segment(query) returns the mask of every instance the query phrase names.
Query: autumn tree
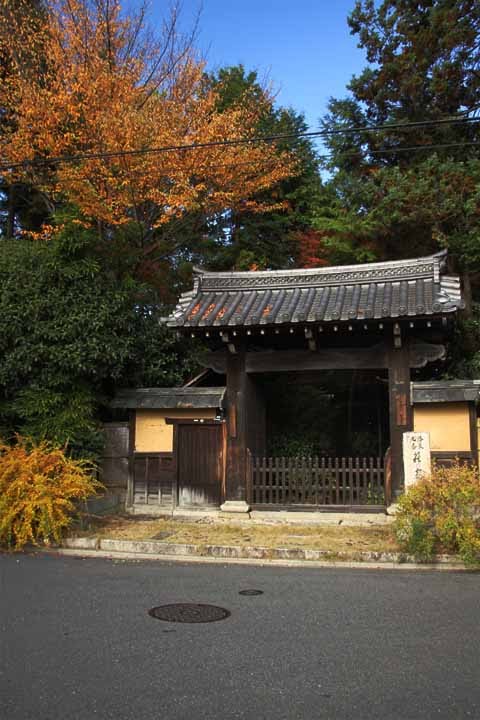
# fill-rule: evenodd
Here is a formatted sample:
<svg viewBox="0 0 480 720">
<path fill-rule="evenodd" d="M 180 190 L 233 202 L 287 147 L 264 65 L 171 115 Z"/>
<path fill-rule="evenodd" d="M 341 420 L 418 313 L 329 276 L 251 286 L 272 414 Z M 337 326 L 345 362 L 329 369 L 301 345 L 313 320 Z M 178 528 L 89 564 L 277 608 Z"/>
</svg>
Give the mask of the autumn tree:
<svg viewBox="0 0 480 720">
<path fill-rule="evenodd" d="M 45 199 L 40 190 L 23 179 L 19 178 L 13 179 L 0 173 L 0 236 L 12 237 L 20 227 L 30 230 L 39 230 L 50 214 L 50 204 Z M 11 0 L 9 7 L 10 13 L 15 14 L 20 35 L 17 45 L 17 62 L 25 68 L 35 68 L 35 73 L 40 74 L 42 64 L 38 62 L 42 52 L 40 43 L 34 39 L 44 8 L 43 0 Z M 5 88 L 15 71 L 12 56 L 11 39 L 0 31 L 0 86 Z M 9 104 L 0 106 L 0 143 L 16 128 L 14 108 Z M 2 12 L 0 21 L 7 21 Z M 4 94 L 2 100 L 7 101 Z"/>
<path fill-rule="evenodd" d="M 149 246 L 155 228 L 198 208 L 220 211 L 226 206 L 260 211 L 264 206 L 252 197 L 294 173 L 290 153 L 280 152 L 270 143 L 221 144 L 226 141 L 256 137 L 259 114 L 270 99 L 264 93 L 258 104 L 237 106 L 218 112 L 218 94 L 214 88 L 205 89 L 203 64 L 197 60 L 190 42 L 179 35 L 175 7 L 159 38 L 150 33 L 143 8 L 137 15 L 123 13 L 119 0 L 45 0 L 45 11 L 35 17 L 33 32 L 29 33 L 9 0 L 0 0 L 2 14 L 1 41 L 11 69 L 0 91 L 0 104 L 13 120 L 1 136 L 3 182 L 27 181 L 42 190 L 53 208 L 66 201 L 76 204 L 88 222 L 94 222 L 104 235 L 112 228 L 134 223 L 140 246 Z M 22 62 L 25 43 L 30 57 L 36 57 L 37 65 Z M 181 148 L 196 145 L 195 151 Z"/>
<path fill-rule="evenodd" d="M 136 14 L 124 13 L 117 0 L 44 0 L 40 2 L 0 0 L 0 43 L 2 78 L 0 89 L 0 172 L 4 200 L 9 203 L 2 235 L 15 236 L 13 241 L 3 239 L 1 260 L 0 423 L 3 435 L 16 431 L 65 442 L 78 454 L 98 450 L 98 427 L 102 406 L 120 385 L 168 385 L 181 383 L 193 366 L 194 358 L 159 322 L 180 289 L 182 274 L 178 261 L 180 239 L 175 229 L 192 216 L 221 214 L 226 209 L 254 213 L 282 205 L 282 199 L 258 196 L 297 172 L 295 159 L 288 149 L 256 140 L 259 119 L 273 100 L 263 88 L 254 102 L 220 109 L 219 90 L 206 84 L 203 64 L 196 58 L 191 38 L 179 34 L 176 7 L 158 36 L 149 30 L 144 8 Z M 25 189 L 25 211 L 33 211 L 32 197 L 39 201 L 38 217 L 31 221 L 14 198 L 19 198 L 18 188 Z"/>
</svg>

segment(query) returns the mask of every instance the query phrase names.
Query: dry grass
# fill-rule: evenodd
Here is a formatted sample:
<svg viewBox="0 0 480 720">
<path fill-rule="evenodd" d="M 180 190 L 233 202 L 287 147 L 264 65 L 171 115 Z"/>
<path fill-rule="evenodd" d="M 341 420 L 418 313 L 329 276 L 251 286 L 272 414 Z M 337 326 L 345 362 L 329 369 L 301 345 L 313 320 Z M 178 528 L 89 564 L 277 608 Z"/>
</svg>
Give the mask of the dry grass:
<svg viewBox="0 0 480 720">
<path fill-rule="evenodd" d="M 356 527 L 336 526 L 328 527 L 288 525 L 264 525 L 254 524 L 248 525 L 217 523 L 208 520 L 188 521 L 157 519 L 125 518 L 116 516 L 98 519 L 92 523 L 87 531 L 77 531 L 76 535 L 93 535 L 104 538 L 135 540 L 157 539 L 165 542 L 207 545 L 220 545 L 304 548 L 328 550 L 333 552 L 350 551 L 399 551 L 391 527 L 380 526 L 370 527 Z"/>
</svg>

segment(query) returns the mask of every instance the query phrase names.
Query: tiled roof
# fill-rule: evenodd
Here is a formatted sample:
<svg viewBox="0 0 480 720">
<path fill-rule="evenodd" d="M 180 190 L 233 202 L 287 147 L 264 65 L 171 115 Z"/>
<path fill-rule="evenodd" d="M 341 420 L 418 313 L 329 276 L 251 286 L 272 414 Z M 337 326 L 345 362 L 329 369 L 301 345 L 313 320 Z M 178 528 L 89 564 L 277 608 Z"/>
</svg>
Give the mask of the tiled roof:
<svg viewBox="0 0 480 720">
<path fill-rule="evenodd" d="M 127 389 L 119 391 L 110 404 L 112 408 L 151 409 L 194 409 L 217 408 L 222 407 L 226 387 L 182 387 L 180 388 L 147 388 Z"/>
<path fill-rule="evenodd" d="M 196 270 L 193 290 L 181 296 L 176 309 L 167 321 L 170 327 L 188 327 L 207 326 L 226 327 L 301 323 L 308 322 L 331 322 L 409 317 L 451 313 L 463 307 L 459 277 L 443 275 L 446 253 L 416 259 L 348 266 L 327 267 L 319 269 L 219 273 Z"/>
<path fill-rule="evenodd" d="M 478 402 L 480 399 L 480 380 L 443 380 L 439 381 L 419 381 L 411 383 L 411 403 L 458 402 L 471 401 Z"/>
</svg>

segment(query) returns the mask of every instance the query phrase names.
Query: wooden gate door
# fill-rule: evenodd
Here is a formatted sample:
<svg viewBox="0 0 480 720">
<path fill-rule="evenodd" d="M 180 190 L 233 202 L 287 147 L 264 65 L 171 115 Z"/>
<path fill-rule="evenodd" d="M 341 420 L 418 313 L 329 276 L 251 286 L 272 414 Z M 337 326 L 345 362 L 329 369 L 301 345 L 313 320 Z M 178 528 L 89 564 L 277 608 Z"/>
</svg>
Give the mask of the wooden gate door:
<svg viewBox="0 0 480 720">
<path fill-rule="evenodd" d="M 224 461 L 223 424 L 217 423 L 208 424 L 194 423 L 188 424 L 178 423 L 176 436 L 178 479 L 178 505 L 183 506 L 219 506 L 221 500 L 224 471 Z"/>
</svg>

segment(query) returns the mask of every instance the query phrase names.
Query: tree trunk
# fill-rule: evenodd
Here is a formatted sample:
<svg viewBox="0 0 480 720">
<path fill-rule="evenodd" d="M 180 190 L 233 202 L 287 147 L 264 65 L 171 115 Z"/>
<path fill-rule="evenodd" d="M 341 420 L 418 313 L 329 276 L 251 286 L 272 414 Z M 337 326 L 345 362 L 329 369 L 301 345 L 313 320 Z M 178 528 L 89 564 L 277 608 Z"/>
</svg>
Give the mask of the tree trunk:
<svg viewBox="0 0 480 720">
<path fill-rule="evenodd" d="M 8 199 L 7 212 L 7 219 L 5 228 L 6 238 L 12 238 L 14 234 L 15 222 L 15 214 L 14 191 L 14 185 L 9 185 L 6 191 Z"/>
</svg>

